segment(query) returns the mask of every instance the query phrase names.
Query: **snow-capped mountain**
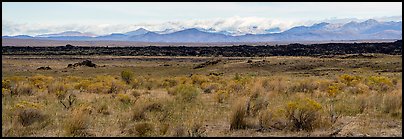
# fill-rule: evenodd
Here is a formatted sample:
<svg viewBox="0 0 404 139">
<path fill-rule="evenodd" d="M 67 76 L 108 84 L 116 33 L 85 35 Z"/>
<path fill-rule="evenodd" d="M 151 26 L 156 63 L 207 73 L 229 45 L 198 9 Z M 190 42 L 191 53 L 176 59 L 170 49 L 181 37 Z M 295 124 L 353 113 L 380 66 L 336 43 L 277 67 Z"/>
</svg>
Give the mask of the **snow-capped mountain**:
<svg viewBox="0 0 404 139">
<path fill-rule="evenodd" d="M 128 36 L 141 35 L 145 34 L 149 32 L 151 32 L 143 28 L 139 28 L 141 29 L 137 29 L 137 30 L 124 33 L 124 34 Z"/>
<path fill-rule="evenodd" d="M 339 40 L 360 40 L 383 39 L 402 39 L 402 21 L 396 22 L 381 22 L 371 19 L 361 22 L 352 21 L 345 24 L 339 23 L 332 24 L 324 22 L 311 25 L 312 26 L 297 26 L 285 31 L 281 32 L 279 28 L 273 28 L 263 29 L 256 26 L 240 28 L 238 31 L 228 31 L 216 30 L 213 28 L 192 28 L 177 30 L 179 29 L 168 29 L 161 31 L 150 31 L 143 28 L 124 33 L 114 33 L 109 35 L 95 36 L 90 33 L 81 33 L 76 31 L 72 31 L 55 34 L 46 34 L 33 37 L 24 35 L 14 36 L 3 36 L 2 38 L 48 39 L 51 40 L 85 40 L 89 41 L 100 40 L 130 41 L 143 42 L 260 42 L 283 41 L 316 41 Z M 243 31 L 245 35 L 235 35 L 237 34 L 241 34 Z"/>
</svg>

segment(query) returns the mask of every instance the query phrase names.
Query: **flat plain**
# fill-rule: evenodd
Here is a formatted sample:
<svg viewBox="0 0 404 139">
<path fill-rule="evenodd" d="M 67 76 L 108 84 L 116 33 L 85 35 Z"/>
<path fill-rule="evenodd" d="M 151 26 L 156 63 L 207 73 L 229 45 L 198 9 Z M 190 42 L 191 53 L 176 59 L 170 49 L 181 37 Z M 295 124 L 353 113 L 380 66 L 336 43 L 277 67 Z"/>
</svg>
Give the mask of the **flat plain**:
<svg viewBox="0 0 404 139">
<path fill-rule="evenodd" d="M 276 56 L 270 57 L 233 57 L 121 56 L 17 55 L 2 55 L 2 136 L 9 136 L 402 136 L 402 55 L 369 54 L 361 55 L 352 54 L 327 57 Z M 68 67 L 68 64 L 79 63 L 88 59 L 97 67 L 79 66 Z M 38 67 L 51 67 L 47 70 L 39 70 Z"/>
</svg>

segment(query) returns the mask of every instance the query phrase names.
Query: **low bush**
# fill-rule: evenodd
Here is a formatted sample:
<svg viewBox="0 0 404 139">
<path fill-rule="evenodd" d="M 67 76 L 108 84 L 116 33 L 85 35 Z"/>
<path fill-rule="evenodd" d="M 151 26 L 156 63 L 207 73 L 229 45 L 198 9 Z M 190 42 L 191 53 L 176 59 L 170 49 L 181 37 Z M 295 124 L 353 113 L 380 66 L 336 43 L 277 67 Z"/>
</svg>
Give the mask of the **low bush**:
<svg viewBox="0 0 404 139">
<path fill-rule="evenodd" d="M 286 128 L 287 126 L 287 121 L 285 113 L 286 111 L 283 109 L 278 107 L 274 107 L 276 108 L 267 109 L 261 112 L 259 116 L 259 124 L 262 129 L 269 129 L 282 130 Z"/>
<path fill-rule="evenodd" d="M 19 124 L 20 122 L 22 126 L 28 126 L 34 123 L 35 122 L 39 122 L 43 121 L 48 117 L 40 111 L 40 110 L 32 108 L 25 108 L 25 109 L 18 111 L 18 118 Z"/>
<path fill-rule="evenodd" d="M 121 76 L 122 80 L 123 80 L 128 84 L 130 84 L 132 80 L 134 77 L 134 73 L 130 70 L 124 70 L 121 72 Z"/>
<path fill-rule="evenodd" d="M 172 95 L 174 95 L 180 100 L 187 102 L 191 102 L 195 99 L 196 99 L 198 95 L 201 91 L 200 89 L 192 85 L 188 84 L 181 84 L 177 86 L 168 90 L 168 93 Z"/>
<path fill-rule="evenodd" d="M 201 137 L 205 136 L 206 129 L 204 128 L 202 123 L 200 122 L 195 122 L 197 123 L 193 123 L 188 131 L 188 136 L 191 137 Z"/>
<path fill-rule="evenodd" d="M 246 106 L 245 102 L 240 102 L 236 104 L 231 113 L 230 122 L 230 130 L 241 129 L 245 129 L 247 126 L 245 119 L 247 115 L 246 115 L 247 113 Z"/>
<path fill-rule="evenodd" d="M 118 94 L 117 94 L 116 98 L 123 103 L 128 104 L 131 102 L 131 99 L 129 95 L 128 94 L 120 93 Z"/>
<path fill-rule="evenodd" d="M 192 84 L 200 86 L 201 85 L 206 82 L 210 82 L 210 80 L 207 76 L 201 75 L 193 75 L 191 76 Z"/>
<path fill-rule="evenodd" d="M 34 92 L 33 87 L 34 89 L 34 86 L 26 82 L 19 82 L 17 83 L 12 85 L 11 88 L 11 95 L 32 95 Z"/>
<path fill-rule="evenodd" d="M 138 135 L 142 137 L 143 136 L 147 136 L 151 134 L 152 134 L 152 133 L 154 129 L 154 128 L 153 124 L 146 122 L 142 122 L 135 125 L 135 130 L 137 134 Z"/>
<path fill-rule="evenodd" d="M 267 107 L 268 103 L 268 101 L 261 93 L 257 92 L 254 92 L 250 97 L 247 106 L 247 114 L 251 116 L 256 116 L 260 111 L 261 110 Z"/>
<path fill-rule="evenodd" d="M 2 88 L 6 89 L 10 89 L 11 87 L 11 81 L 9 80 L 4 80 L 3 78 L 2 83 Z"/>
<path fill-rule="evenodd" d="M 314 123 L 318 120 L 318 115 L 319 111 L 322 107 L 320 104 L 315 101 L 308 98 L 304 98 L 306 99 L 298 99 L 294 101 L 288 103 L 286 109 L 287 117 L 290 121 L 290 123 L 289 123 L 292 128 L 292 130 L 302 130 L 311 131 L 313 128 Z"/>
<path fill-rule="evenodd" d="M 218 90 L 215 94 L 215 96 L 214 97 L 217 103 L 222 103 L 229 98 L 229 93 L 227 91 L 223 90 Z"/>
<path fill-rule="evenodd" d="M 396 91 L 389 94 L 384 95 L 383 100 L 382 107 L 382 111 L 383 113 L 387 113 L 389 114 L 393 117 L 401 117 L 402 113 L 402 96 L 401 92 Z"/>
<path fill-rule="evenodd" d="M 65 129 L 66 134 L 74 137 L 83 136 L 91 136 L 93 135 L 88 132 L 89 124 L 90 126 L 90 121 L 88 113 L 84 112 L 83 110 L 75 109 L 71 114 L 70 118 L 67 119 L 64 126 L 64 131 Z"/>
<path fill-rule="evenodd" d="M 354 85 L 358 83 L 362 80 L 362 77 L 358 76 L 351 75 L 345 74 L 339 76 L 339 81 L 340 81 L 348 86 L 350 86 Z"/>
<path fill-rule="evenodd" d="M 393 84 L 391 80 L 387 77 L 381 76 L 370 76 L 368 79 L 367 85 L 371 88 L 369 89 L 375 90 L 381 92 L 387 92 L 391 90 L 393 86 Z"/>
</svg>

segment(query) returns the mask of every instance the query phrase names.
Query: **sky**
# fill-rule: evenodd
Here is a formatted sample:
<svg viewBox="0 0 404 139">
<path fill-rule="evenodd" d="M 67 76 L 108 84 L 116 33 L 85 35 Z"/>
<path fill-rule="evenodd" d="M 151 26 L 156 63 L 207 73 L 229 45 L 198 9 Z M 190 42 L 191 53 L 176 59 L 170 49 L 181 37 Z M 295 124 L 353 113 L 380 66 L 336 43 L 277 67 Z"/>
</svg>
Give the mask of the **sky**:
<svg viewBox="0 0 404 139">
<path fill-rule="evenodd" d="M 281 30 L 285 30 L 298 25 L 309 25 L 318 22 L 326 21 L 329 22 L 345 22 L 349 20 L 362 20 L 371 19 L 398 21 L 402 21 L 402 2 L 333 2 L 318 2 L 314 3 L 306 2 L 236 2 L 229 3 L 209 2 L 196 3 L 190 2 L 177 2 L 161 3 L 153 2 L 149 3 L 133 2 L 129 3 L 123 2 L 110 3 L 96 2 L 85 3 L 79 2 L 2 2 L 2 35 L 18 35 L 22 34 L 31 35 L 37 35 L 47 33 L 57 33 L 65 31 L 75 31 L 88 32 L 99 34 L 120 33 L 134 30 L 142 27 L 154 31 L 164 30 L 169 28 L 173 29 L 177 29 L 193 27 L 206 28 L 212 28 L 216 30 L 229 30 L 243 32 L 248 31 L 250 27 L 255 26 L 262 30 L 266 29 L 277 28 Z"/>
</svg>

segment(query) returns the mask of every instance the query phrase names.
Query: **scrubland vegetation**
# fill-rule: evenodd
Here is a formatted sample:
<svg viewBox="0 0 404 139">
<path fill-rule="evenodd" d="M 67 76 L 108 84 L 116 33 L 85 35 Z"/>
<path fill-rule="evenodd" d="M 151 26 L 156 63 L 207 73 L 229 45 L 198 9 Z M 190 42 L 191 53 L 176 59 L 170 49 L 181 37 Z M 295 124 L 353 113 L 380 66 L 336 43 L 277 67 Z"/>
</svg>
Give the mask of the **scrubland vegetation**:
<svg viewBox="0 0 404 139">
<path fill-rule="evenodd" d="M 81 67 L 66 70 L 67 63 L 59 62 L 55 64 L 42 65 L 47 66 L 51 65 L 53 70 L 47 71 L 27 70 L 14 70 L 14 68 L 25 68 L 17 63 L 25 60 L 3 57 L 3 66 L 2 87 L 2 136 L 9 136 L 188 136 L 192 137 L 209 136 L 402 136 L 402 96 L 401 57 L 393 58 L 387 56 L 370 60 L 365 58 L 353 59 L 359 61 L 365 61 L 366 65 L 348 59 L 326 58 L 301 58 L 293 59 L 283 58 L 269 59 L 257 58 L 250 60 L 223 60 L 219 63 L 198 69 L 193 69 L 195 64 L 177 62 L 181 65 L 165 67 L 158 63 L 146 64 L 135 62 L 129 64 L 125 63 L 120 66 L 108 66 L 114 63 L 96 61 L 97 68 Z M 307 60 L 322 61 L 334 61 L 317 68 L 301 68 L 301 62 L 306 65 L 315 63 Z M 398 62 L 398 67 L 394 64 L 383 65 L 382 62 Z M 366 67 L 367 64 L 376 62 L 378 67 Z M 280 72 L 258 72 L 262 70 L 276 70 Z M 388 72 L 380 72 L 380 70 L 393 69 Z M 130 66 L 140 67 L 145 70 L 136 69 Z M 337 67 L 341 63 L 346 67 Z M 106 67 L 98 67 L 102 63 Z M 46 61 L 56 61 L 51 58 Z M 170 65 L 176 65 L 174 60 Z M 395 72 L 399 68 L 400 72 Z"/>
</svg>

